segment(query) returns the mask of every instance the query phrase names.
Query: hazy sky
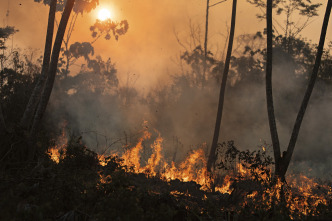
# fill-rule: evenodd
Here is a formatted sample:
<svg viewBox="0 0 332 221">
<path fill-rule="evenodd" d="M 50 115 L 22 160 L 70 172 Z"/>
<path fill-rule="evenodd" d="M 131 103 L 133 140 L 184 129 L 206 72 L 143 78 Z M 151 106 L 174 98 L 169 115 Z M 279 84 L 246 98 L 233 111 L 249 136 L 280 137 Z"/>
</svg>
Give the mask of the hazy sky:
<svg viewBox="0 0 332 221">
<path fill-rule="evenodd" d="M 165 80 L 169 74 L 174 74 L 178 69 L 177 63 L 180 53 L 185 50 L 177 43 L 176 34 L 185 45 L 189 38 L 190 23 L 195 27 L 200 27 L 202 36 L 204 31 L 206 0 L 101 0 L 98 8 L 90 13 L 79 17 L 72 37 L 70 42 L 83 41 L 92 41 L 89 28 L 94 22 L 97 16 L 98 9 L 105 7 L 109 8 L 113 13 L 113 19 L 119 21 L 127 18 L 129 25 L 129 29 L 126 35 L 120 36 L 119 41 L 100 39 L 94 44 L 96 54 L 101 54 L 106 60 L 109 56 L 117 65 L 120 80 L 124 81 L 128 72 L 140 76 L 136 83 L 138 88 L 144 88 L 156 85 Z M 9 24 L 20 30 L 14 37 L 13 43 L 14 47 L 40 49 L 40 54 L 44 45 L 47 22 L 48 7 L 29 0 L 0 0 L 0 11 L 1 25 Z M 210 9 L 209 44 L 209 48 L 220 57 L 223 49 L 227 27 L 230 23 L 231 7 L 231 0 Z M 266 21 L 259 21 L 256 17 L 257 9 L 243 0 L 239 0 L 238 5 L 236 35 L 254 33 L 263 29 Z M 303 35 L 313 40 L 314 43 L 318 42 L 326 1 L 316 1 L 325 3 L 321 8 L 320 16 L 315 18 L 311 25 L 304 30 Z M 327 38 L 330 42 L 332 38 L 332 28 L 329 27 Z M 5 17 L 7 8 L 10 16 Z M 211 4 L 219 1 L 211 0 Z"/>
</svg>

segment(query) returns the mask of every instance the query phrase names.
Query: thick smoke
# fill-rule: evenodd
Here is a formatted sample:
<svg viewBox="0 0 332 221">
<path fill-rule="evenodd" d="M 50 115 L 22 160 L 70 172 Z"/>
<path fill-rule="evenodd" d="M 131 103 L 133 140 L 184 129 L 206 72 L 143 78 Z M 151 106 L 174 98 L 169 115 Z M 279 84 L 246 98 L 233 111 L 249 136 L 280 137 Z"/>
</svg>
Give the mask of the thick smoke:
<svg viewBox="0 0 332 221">
<path fill-rule="evenodd" d="M 125 145 L 135 143 L 140 131 L 146 127 L 153 132 L 156 128 L 164 139 L 165 155 L 180 162 L 190 149 L 195 149 L 203 145 L 207 153 L 211 144 L 216 114 L 220 83 L 211 76 L 204 88 L 192 81 L 193 70 L 187 65 L 177 66 L 179 51 L 184 49 L 177 43 L 175 36 L 191 36 L 187 29 L 189 20 L 203 29 L 204 21 L 204 2 L 196 0 L 189 4 L 187 0 L 159 2 L 157 6 L 155 1 L 145 0 L 139 3 L 128 0 L 117 3 L 119 20 L 127 19 L 129 23 L 129 32 L 118 43 L 101 41 L 94 45 L 96 54 L 100 53 L 105 57 L 111 57 L 116 63 L 114 68 L 118 68 L 116 75 L 120 82 L 118 85 L 104 85 L 103 90 L 99 91 L 81 79 L 72 76 L 66 80 L 57 79 L 57 87 L 53 92 L 47 115 L 50 123 L 57 126 L 61 129 L 63 122 L 67 122 L 68 131 L 76 136 L 82 135 L 84 141 L 89 147 L 98 151 L 103 151 L 107 148 L 111 151 L 121 151 Z M 220 138 L 219 142 L 233 140 L 238 148 L 253 150 L 264 143 L 271 144 L 266 107 L 264 76 L 252 76 L 248 73 L 241 73 L 233 66 L 226 93 Z M 332 168 L 331 160 L 332 156 L 331 118 L 332 100 L 331 84 L 321 81 L 316 85 L 306 113 L 295 150 L 291 168 L 297 171 L 306 170 L 310 175 L 326 176 Z M 307 82 L 306 78 L 295 74 L 295 64 L 280 51 L 274 51 L 273 90 L 278 130 L 282 149 L 286 149 Z M 11 0 L 9 24 L 17 26 L 20 31 L 15 37 L 15 45 L 26 47 L 41 48 L 46 28 L 47 7 L 34 3 L 30 5 L 24 1 Z M 209 41 L 210 50 L 214 52 L 216 57 L 221 57 L 228 25 L 230 18 L 229 1 L 211 10 Z M 255 12 L 247 13 L 249 4 L 240 2 L 237 33 L 251 33 L 263 28 L 265 23 L 258 23 L 255 17 Z M 73 41 L 88 41 L 90 36 L 88 27 L 77 25 L 73 34 Z M 317 41 L 320 24 L 318 19 L 310 26 L 309 37 Z M 85 24 L 93 24 L 93 12 L 77 21 Z M 96 79 L 98 75 L 90 70 L 87 76 L 87 81 Z M 127 84 L 134 75 L 140 76 L 136 83 Z M 94 83 L 94 87 L 102 85 L 103 80 Z M 6 8 L 5 1 L 0 3 L 2 9 Z M 236 48 L 241 54 L 243 49 Z M 170 57 L 177 61 L 172 62 Z"/>
<path fill-rule="evenodd" d="M 72 132 L 82 136 L 88 146 L 99 151 L 107 149 L 112 152 L 122 151 L 124 146 L 133 144 L 140 135 L 139 132 L 146 127 L 156 136 L 158 131 L 164 139 L 164 154 L 172 160 L 181 161 L 190 150 L 202 147 L 208 152 L 212 140 L 220 83 L 211 75 L 204 87 L 196 83 L 192 67 L 184 65 L 184 71 L 180 70 L 170 77 L 171 81 L 160 84 L 158 88 L 151 89 L 144 97 L 137 90 L 127 85 L 115 86 L 112 92 L 93 91 L 90 87 L 78 84 L 79 89 L 72 95 L 56 95 L 57 91 L 53 96 L 62 99 L 52 99 L 61 103 L 61 117 L 57 116 L 59 109 L 50 114 L 58 120 L 64 119 L 68 121 L 68 126 Z M 234 140 L 237 148 L 254 150 L 265 144 L 271 144 L 266 106 L 264 71 L 258 77 L 237 73 L 237 68 L 233 66 L 229 82 L 226 93 L 220 138 L 220 142 Z M 330 85 L 323 81 L 318 81 L 305 116 L 296 147 L 291 169 L 299 172 L 308 166 L 311 170 L 306 170 L 309 175 L 320 176 L 326 176 L 332 165 L 329 160 L 332 156 L 331 144 L 332 138 L 329 134 L 332 130 L 330 113 L 332 109 L 332 93 L 329 89 Z M 273 88 L 276 117 L 282 151 L 286 150 L 288 144 L 295 119 L 307 85 L 307 78 L 296 74 L 296 65 L 281 51 L 276 49 L 274 53 L 273 76 Z M 90 72 L 91 78 L 96 73 Z M 53 103 L 53 107 L 60 105 Z M 271 146 L 268 150 L 272 153 Z M 148 122 L 143 125 L 144 120 Z M 236 76 L 236 80 L 232 80 Z"/>
</svg>

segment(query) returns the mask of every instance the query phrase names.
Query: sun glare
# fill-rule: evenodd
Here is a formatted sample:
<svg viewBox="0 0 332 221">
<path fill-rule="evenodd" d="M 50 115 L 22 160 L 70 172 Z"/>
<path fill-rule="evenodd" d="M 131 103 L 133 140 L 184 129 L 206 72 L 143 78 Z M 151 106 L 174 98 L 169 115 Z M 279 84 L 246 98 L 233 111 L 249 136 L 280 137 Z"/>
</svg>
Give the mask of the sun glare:
<svg viewBox="0 0 332 221">
<path fill-rule="evenodd" d="M 99 9 L 98 15 L 98 19 L 102 21 L 104 21 L 111 18 L 111 13 L 108 9 L 104 8 L 100 10 Z"/>
</svg>

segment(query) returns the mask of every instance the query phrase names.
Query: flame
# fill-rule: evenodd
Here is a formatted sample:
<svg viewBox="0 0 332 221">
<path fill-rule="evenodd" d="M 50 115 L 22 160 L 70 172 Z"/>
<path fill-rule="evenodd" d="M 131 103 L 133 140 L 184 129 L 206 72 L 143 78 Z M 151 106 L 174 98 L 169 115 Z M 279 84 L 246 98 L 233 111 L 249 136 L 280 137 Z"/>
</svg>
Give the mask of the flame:
<svg viewBox="0 0 332 221">
<path fill-rule="evenodd" d="M 137 172 L 141 172 L 140 155 L 141 150 L 143 149 L 142 144 L 143 141 L 148 139 L 151 137 L 151 133 L 145 130 L 143 133 L 143 135 L 139 140 L 135 147 L 131 149 L 129 149 L 122 155 L 122 159 L 124 160 L 123 164 L 129 166 L 134 166 L 134 171 Z"/>
<path fill-rule="evenodd" d="M 98 155 L 99 164 L 102 166 L 106 166 L 109 161 L 109 160 L 106 159 L 105 155 Z"/>
<path fill-rule="evenodd" d="M 272 183 L 272 168 L 257 167 L 253 168 L 243 163 L 237 163 L 236 168 L 236 172 L 231 172 L 223 177 L 223 183 L 217 183 L 214 177 L 209 174 L 206 169 L 206 159 L 204 153 L 204 146 L 191 152 L 183 162 L 177 165 L 175 162 L 167 163 L 162 153 L 162 144 L 163 140 L 159 133 L 151 147 L 152 152 L 145 166 L 141 166 L 141 154 L 143 147 L 142 145 L 143 141 L 151 138 L 151 133 L 144 131 L 143 136 L 139 139 L 137 143 L 133 148 L 126 150 L 122 156 L 124 165 L 131 166 L 135 173 L 144 173 L 148 176 L 154 176 L 158 174 L 161 178 L 168 181 L 178 179 L 184 182 L 193 181 L 201 185 L 201 190 L 211 190 L 211 186 L 215 184 L 215 190 L 223 194 L 232 194 L 235 188 L 231 185 L 237 180 L 254 180 L 267 183 Z M 252 201 L 258 207 L 268 210 L 272 208 L 276 201 L 281 201 L 283 196 L 290 210 L 295 213 L 297 211 L 303 215 L 315 213 L 315 208 L 320 204 L 327 205 L 328 202 L 324 196 L 315 194 L 312 190 L 319 185 L 314 180 L 302 175 L 289 175 L 286 179 L 290 181 L 286 187 L 282 181 L 278 180 L 275 184 L 270 186 L 262 191 L 255 190 L 246 194 L 242 206 Z M 172 190 L 171 194 L 175 196 L 185 195 L 190 197 L 190 194 Z M 262 173 L 263 170 L 268 170 L 270 173 Z M 331 196 L 331 189 L 326 186 L 324 188 L 330 189 Z M 262 151 L 266 151 L 264 146 Z"/>
<path fill-rule="evenodd" d="M 54 162 L 59 163 L 60 159 L 60 150 L 63 150 L 64 152 L 66 145 L 67 147 L 68 140 L 66 132 L 66 127 L 67 123 L 65 120 L 62 124 L 62 129 L 61 134 L 56 140 L 56 142 L 54 146 L 50 147 L 49 148 L 47 152 L 47 153 Z"/>
<path fill-rule="evenodd" d="M 246 205 L 253 205 L 258 209 L 268 210 L 273 208 L 277 202 L 285 202 L 290 212 L 291 219 L 294 214 L 310 215 L 318 213 L 316 207 L 322 204 L 327 206 L 332 197 L 332 191 L 330 186 L 318 184 L 314 179 L 301 175 L 290 174 L 286 177 L 287 185 L 280 180 L 273 182 L 272 173 L 272 168 L 267 168 L 261 165 L 253 167 L 242 162 L 236 164 L 236 170 L 228 171 L 228 173 L 223 175 L 222 183 L 216 175 L 213 176 L 207 172 L 206 165 L 207 164 L 204 150 L 207 147 L 203 144 L 199 149 L 191 151 L 185 159 L 181 163 L 167 162 L 163 154 L 163 139 L 159 133 L 154 141 L 150 146 L 152 152 L 144 163 L 141 155 L 143 151 L 145 141 L 151 139 L 152 135 L 145 126 L 141 136 L 133 147 L 125 146 L 125 150 L 121 157 L 121 164 L 131 172 L 138 173 L 143 173 L 147 176 L 158 176 L 165 181 L 169 181 L 177 179 L 184 182 L 188 182 L 193 181 L 200 185 L 202 190 L 209 191 L 213 188 L 222 194 L 227 194 L 231 195 L 236 189 L 236 185 L 232 185 L 237 182 L 249 180 L 260 184 L 261 188 L 249 191 L 243 194 L 243 201 L 239 204 L 242 208 Z M 52 160 L 59 163 L 60 157 L 59 150 L 63 149 L 67 141 L 64 129 L 62 134 L 54 147 L 49 148 L 49 154 Z M 107 165 L 109 159 L 104 155 L 99 155 L 98 158 L 101 166 Z M 111 182 L 112 177 L 100 175 L 100 183 L 106 183 Z M 175 196 L 192 196 L 188 193 L 183 193 L 175 190 L 170 193 Z M 208 196 L 204 195 L 203 199 L 206 200 Z M 262 147 L 263 151 L 266 151 L 265 147 Z M 316 191 L 320 189 L 325 191 Z"/>
<path fill-rule="evenodd" d="M 207 189 L 211 182 L 211 179 L 208 175 L 206 167 L 206 161 L 203 148 L 196 150 L 192 151 L 184 161 L 177 167 L 175 162 L 167 163 L 164 158 L 162 154 L 162 145 L 163 139 L 158 132 L 158 136 L 152 145 L 151 144 L 152 153 L 148 160 L 146 166 L 141 166 L 141 152 L 143 148 L 142 143 L 143 141 L 151 138 L 151 133 L 144 131 L 143 135 L 138 141 L 136 145 L 132 148 L 127 150 L 121 157 L 124 161 L 123 160 L 123 164 L 133 169 L 135 173 L 144 173 L 150 176 L 154 176 L 158 173 L 160 177 L 168 181 L 178 179 L 185 182 L 193 181 L 199 184 L 205 188 L 203 189 Z"/>
<path fill-rule="evenodd" d="M 223 182 L 223 185 L 215 187 L 215 190 L 220 192 L 221 193 L 225 194 L 226 193 L 231 194 L 233 190 L 232 188 L 231 190 L 231 185 L 232 183 L 231 178 L 233 178 L 229 175 L 226 175 Z"/>
</svg>

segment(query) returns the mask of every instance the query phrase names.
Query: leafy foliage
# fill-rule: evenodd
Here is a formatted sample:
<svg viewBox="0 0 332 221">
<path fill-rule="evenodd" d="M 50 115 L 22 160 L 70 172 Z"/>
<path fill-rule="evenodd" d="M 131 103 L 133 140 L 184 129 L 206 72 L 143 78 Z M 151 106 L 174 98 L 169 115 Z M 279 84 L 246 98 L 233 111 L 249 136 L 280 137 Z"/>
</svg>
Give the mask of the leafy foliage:
<svg viewBox="0 0 332 221">
<path fill-rule="evenodd" d="M 93 41 L 95 41 L 100 37 L 103 35 L 106 40 L 110 40 L 111 38 L 111 34 L 114 36 L 115 40 L 118 40 L 119 36 L 123 35 L 128 31 L 129 25 L 126 19 L 120 22 L 115 22 L 110 19 L 106 19 L 105 21 L 101 21 L 97 19 L 94 25 L 90 27 L 90 31 L 92 32 L 92 37 L 96 39 Z"/>
<path fill-rule="evenodd" d="M 81 42 L 75 42 L 74 44 L 70 45 L 69 51 L 66 53 L 69 53 L 70 56 L 76 58 L 76 59 L 80 57 L 84 57 L 85 60 L 89 60 L 89 55 L 94 55 L 94 49 L 90 43 L 89 42 L 85 42 L 79 43 Z"/>
<path fill-rule="evenodd" d="M 19 31 L 17 30 L 13 27 L 9 26 L 5 27 L 4 28 L 0 27 L 0 49 L 5 49 L 5 40 L 9 37 Z"/>
<path fill-rule="evenodd" d="M 282 14 L 283 13 L 289 13 L 286 11 L 298 11 L 299 14 L 303 16 L 310 17 L 316 16 L 318 15 L 317 11 L 318 9 L 322 4 L 320 3 L 316 4 L 312 4 L 311 0 L 277 0 L 273 1 L 273 7 L 276 11 L 278 15 Z M 261 0 L 246 0 L 257 7 L 264 8 L 266 8 L 266 4 L 265 1 Z M 256 15 L 260 18 L 264 18 L 264 15 Z"/>
</svg>

